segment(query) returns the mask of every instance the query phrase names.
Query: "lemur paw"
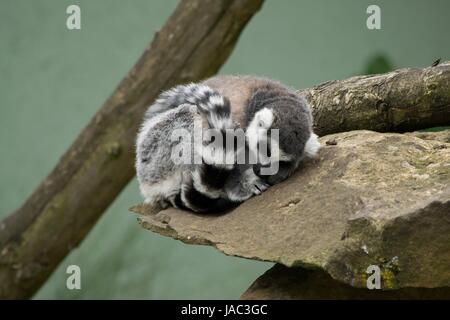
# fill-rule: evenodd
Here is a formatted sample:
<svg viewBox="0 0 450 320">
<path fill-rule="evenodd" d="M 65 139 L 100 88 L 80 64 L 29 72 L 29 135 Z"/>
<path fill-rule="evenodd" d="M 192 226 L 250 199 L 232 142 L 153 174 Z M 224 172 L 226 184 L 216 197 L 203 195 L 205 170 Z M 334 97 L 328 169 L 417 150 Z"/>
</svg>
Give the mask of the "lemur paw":
<svg viewBox="0 0 450 320">
<path fill-rule="evenodd" d="M 252 192 L 254 195 L 258 195 L 260 194 L 269 188 L 270 185 L 266 183 L 262 180 L 260 178 L 256 178 L 254 182 L 253 183 Z"/>
<path fill-rule="evenodd" d="M 234 182 L 226 187 L 227 195 L 231 201 L 238 202 L 242 202 L 246 200 L 255 195 L 258 195 L 265 191 L 270 186 L 260 178 L 254 174 L 252 168 L 245 170 L 243 176 L 239 175 Z"/>
</svg>

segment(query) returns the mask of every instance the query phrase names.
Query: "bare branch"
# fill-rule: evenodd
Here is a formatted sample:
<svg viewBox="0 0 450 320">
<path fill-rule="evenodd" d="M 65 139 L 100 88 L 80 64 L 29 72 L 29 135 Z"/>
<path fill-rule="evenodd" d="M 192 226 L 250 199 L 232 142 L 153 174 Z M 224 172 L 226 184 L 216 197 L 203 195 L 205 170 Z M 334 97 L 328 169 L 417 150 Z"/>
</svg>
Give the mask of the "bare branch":
<svg viewBox="0 0 450 320">
<path fill-rule="evenodd" d="M 215 73 L 230 54 L 244 26 L 260 7 L 263 0 L 190 0 L 181 2 L 163 28 L 156 34 L 150 46 L 67 151 L 50 174 L 19 209 L 0 223 L 0 299 L 30 297 L 41 285 L 70 250 L 78 245 L 104 211 L 126 185 L 134 175 L 134 141 L 139 123 L 146 108 L 161 91 L 180 83 L 199 80 Z"/>
<path fill-rule="evenodd" d="M 312 88 L 301 91 L 314 107 L 315 125 L 316 132 L 321 135 L 360 129 L 372 130 L 382 132 L 403 132 L 443 125 L 450 125 L 450 61 L 433 67 L 421 69 L 401 69 L 390 73 L 378 75 L 353 77 L 345 80 L 327 82 Z"/>
</svg>

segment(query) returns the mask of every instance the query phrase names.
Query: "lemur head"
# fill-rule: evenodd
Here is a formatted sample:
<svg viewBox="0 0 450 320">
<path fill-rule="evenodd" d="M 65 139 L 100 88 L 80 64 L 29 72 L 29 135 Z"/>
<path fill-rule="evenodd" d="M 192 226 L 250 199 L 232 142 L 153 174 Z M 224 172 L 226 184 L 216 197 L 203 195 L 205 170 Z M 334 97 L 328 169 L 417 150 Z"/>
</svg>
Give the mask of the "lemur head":
<svg viewBox="0 0 450 320">
<path fill-rule="evenodd" d="M 250 152 L 258 155 L 257 162 L 253 167 L 255 173 L 271 185 L 281 182 L 291 175 L 298 166 L 300 161 L 305 155 L 309 156 L 311 147 L 316 148 L 313 153 L 317 153 L 318 147 L 317 137 L 312 131 L 312 117 L 308 105 L 304 99 L 291 91 L 268 87 L 256 91 L 250 100 L 246 120 L 246 136 Z"/>
</svg>

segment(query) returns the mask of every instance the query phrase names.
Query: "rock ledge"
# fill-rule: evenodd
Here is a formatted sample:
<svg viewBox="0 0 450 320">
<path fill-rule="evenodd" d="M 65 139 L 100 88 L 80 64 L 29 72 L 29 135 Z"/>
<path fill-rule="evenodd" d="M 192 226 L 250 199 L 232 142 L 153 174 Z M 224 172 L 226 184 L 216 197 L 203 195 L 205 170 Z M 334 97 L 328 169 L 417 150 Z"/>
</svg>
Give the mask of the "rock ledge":
<svg viewBox="0 0 450 320">
<path fill-rule="evenodd" d="M 355 287 L 366 287 L 366 270 L 369 265 L 378 265 L 382 271 L 383 290 L 407 287 L 433 288 L 450 286 L 450 131 L 437 134 L 396 134 L 365 131 L 353 131 L 325 136 L 320 139 L 323 147 L 317 160 L 307 163 L 292 177 L 285 182 L 271 188 L 262 195 L 251 199 L 226 214 L 200 215 L 174 209 L 155 212 L 147 205 L 137 205 L 130 210 L 140 215 L 138 219 L 142 226 L 155 232 L 192 244 L 211 245 L 226 254 L 252 259 L 276 262 L 289 267 L 321 268 L 335 279 Z"/>
</svg>

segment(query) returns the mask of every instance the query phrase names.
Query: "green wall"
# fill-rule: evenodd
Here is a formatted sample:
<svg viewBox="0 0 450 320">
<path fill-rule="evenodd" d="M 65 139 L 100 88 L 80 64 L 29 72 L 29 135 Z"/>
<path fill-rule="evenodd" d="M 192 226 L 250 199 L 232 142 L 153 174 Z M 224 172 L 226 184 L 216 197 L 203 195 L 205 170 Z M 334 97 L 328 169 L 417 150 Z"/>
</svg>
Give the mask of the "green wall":
<svg viewBox="0 0 450 320">
<path fill-rule="evenodd" d="M 134 0 L 130 1 L 110 0 L 0 0 L 0 217 L 5 216 L 19 206 L 57 162 L 60 156 L 134 63 L 177 4 L 175 0 Z M 251 22 L 243 34 L 233 54 L 221 72 L 266 75 L 297 87 L 307 87 L 327 80 L 344 78 L 366 72 L 368 63 L 380 56 L 394 67 L 421 67 L 430 65 L 436 58 L 450 59 L 450 19 L 450 1 L 413 1 L 409 0 L 385 1 L 345 0 L 338 1 L 312 0 L 266 0 L 262 10 Z M 127 208 L 141 199 L 134 180 L 114 202 L 82 244 L 67 257 L 35 298 L 58 298 L 237 298 L 253 280 L 269 268 L 271 264 L 224 256 L 211 248 L 191 246 L 153 234 L 140 228 Z M 77 3 L 81 6 L 82 31 L 70 31 L 65 28 L 66 6 Z M 371 31 L 366 28 L 366 9 L 369 4 L 378 4 L 382 10 L 382 30 Z M 66 290 L 66 267 L 71 264 L 80 265 L 82 273 L 82 290 Z"/>
</svg>

